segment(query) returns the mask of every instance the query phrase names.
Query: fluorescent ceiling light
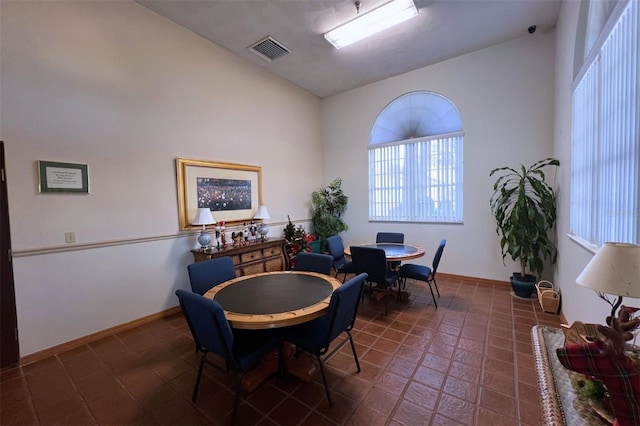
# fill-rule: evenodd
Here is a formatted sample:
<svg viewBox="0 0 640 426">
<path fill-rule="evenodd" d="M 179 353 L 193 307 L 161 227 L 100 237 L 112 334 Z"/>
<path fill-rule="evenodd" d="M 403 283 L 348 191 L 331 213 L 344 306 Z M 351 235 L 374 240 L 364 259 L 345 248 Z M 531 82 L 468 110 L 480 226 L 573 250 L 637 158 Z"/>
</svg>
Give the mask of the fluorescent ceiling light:
<svg viewBox="0 0 640 426">
<path fill-rule="evenodd" d="M 418 11 L 413 0 L 393 0 L 324 34 L 324 36 L 335 48 L 339 49 L 403 22 L 417 15 Z"/>
</svg>

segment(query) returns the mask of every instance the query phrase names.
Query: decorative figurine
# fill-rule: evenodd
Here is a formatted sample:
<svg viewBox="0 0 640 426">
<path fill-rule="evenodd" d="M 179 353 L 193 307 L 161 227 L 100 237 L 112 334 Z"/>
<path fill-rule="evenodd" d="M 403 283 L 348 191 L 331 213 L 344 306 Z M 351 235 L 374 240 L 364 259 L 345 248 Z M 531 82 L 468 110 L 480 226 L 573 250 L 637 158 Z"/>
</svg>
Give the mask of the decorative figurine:
<svg viewBox="0 0 640 426">
<path fill-rule="evenodd" d="M 224 249 L 228 248 L 227 247 L 225 232 L 225 223 L 224 221 L 220 221 L 220 226 L 221 238 L 222 248 Z"/>
</svg>

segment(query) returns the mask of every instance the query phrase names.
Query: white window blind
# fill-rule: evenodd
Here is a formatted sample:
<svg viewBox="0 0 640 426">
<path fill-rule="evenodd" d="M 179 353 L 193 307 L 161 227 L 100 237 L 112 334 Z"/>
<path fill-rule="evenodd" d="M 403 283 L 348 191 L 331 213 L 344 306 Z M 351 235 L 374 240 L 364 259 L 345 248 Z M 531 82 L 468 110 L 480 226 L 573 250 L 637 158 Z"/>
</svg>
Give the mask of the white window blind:
<svg viewBox="0 0 640 426">
<path fill-rule="evenodd" d="M 462 190 L 462 148 L 463 136 L 462 132 L 374 145 L 369 147 L 369 186 L 370 220 L 379 220 L 423 222 L 462 222 L 463 203 Z"/>
<path fill-rule="evenodd" d="M 574 84 L 573 101 L 571 208 L 570 218 L 571 234 L 597 247 L 607 241 L 639 243 L 640 153 L 640 70 L 639 62 L 640 38 L 639 26 L 640 16 L 639 1 L 623 1 L 619 9 L 612 14 L 613 23 L 607 26 L 583 67 Z"/>
</svg>

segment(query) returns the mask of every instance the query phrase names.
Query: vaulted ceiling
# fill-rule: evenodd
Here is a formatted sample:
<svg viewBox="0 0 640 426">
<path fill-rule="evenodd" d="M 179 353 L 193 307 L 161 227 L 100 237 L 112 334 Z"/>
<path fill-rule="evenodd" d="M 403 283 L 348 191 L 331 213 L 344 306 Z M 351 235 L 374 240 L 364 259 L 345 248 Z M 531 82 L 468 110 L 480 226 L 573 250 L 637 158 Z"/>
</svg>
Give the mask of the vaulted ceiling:
<svg viewBox="0 0 640 426">
<path fill-rule="evenodd" d="M 350 0 L 137 0 L 138 3 L 265 69 L 322 98 L 417 69 L 486 47 L 528 34 L 528 28 L 535 25 L 537 30 L 528 36 L 535 37 L 554 28 L 561 4 L 558 0 L 414 0 L 420 14 L 411 20 L 347 47 L 337 50 L 323 38 L 324 33 L 357 16 L 355 2 Z M 253 53 L 248 47 L 269 35 L 291 52 L 269 61 Z M 360 14 L 376 8 L 389 0 L 361 0 Z"/>
</svg>

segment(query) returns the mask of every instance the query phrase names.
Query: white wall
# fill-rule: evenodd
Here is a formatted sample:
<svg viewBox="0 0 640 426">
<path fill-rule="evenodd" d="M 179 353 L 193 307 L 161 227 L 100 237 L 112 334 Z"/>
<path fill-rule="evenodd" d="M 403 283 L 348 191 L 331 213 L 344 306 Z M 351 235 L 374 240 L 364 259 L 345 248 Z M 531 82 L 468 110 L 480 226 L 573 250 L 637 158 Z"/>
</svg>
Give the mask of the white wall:
<svg viewBox="0 0 640 426">
<path fill-rule="evenodd" d="M 343 235 L 346 244 L 372 242 L 377 231 L 404 231 L 406 242 L 424 246 L 428 254 L 415 262 L 429 265 L 440 238 L 447 238 L 447 245 L 439 271 L 454 274 L 506 281 L 516 268 L 509 258 L 505 268 L 500 253 L 499 242 L 489 204 L 494 179 L 488 174 L 495 167 L 526 165 L 553 155 L 554 33 L 541 31 L 441 63 L 328 98 L 323 103 L 323 144 L 325 156 L 325 177 L 342 176 L 345 193 L 350 196 L 346 220 L 351 229 Z M 371 129 L 376 117 L 387 104 L 400 95 L 415 90 L 429 90 L 442 94 L 456 105 L 461 115 L 464 131 L 464 225 L 381 223 L 368 223 L 367 148 Z"/>
<path fill-rule="evenodd" d="M 262 166 L 264 199 L 273 217 L 270 222 L 307 219 L 310 193 L 324 184 L 321 142 L 320 99 L 273 76 L 131 1 L 99 2 L 2 1 L 1 23 L 1 139 L 5 142 L 12 245 L 16 253 L 14 268 L 21 356 L 176 306 L 175 288 L 189 288 L 185 265 L 193 261 L 189 250 L 196 245 L 194 232 L 178 232 L 175 157 L 182 157 Z M 38 194 L 36 160 L 85 163 L 89 166 L 90 194 Z M 66 231 L 75 231 L 77 245 L 161 237 L 156 241 L 32 256 L 20 255 L 63 245 Z M 271 236 L 280 237 L 281 226 L 273 226 Z M 294 155 L 304 155 L 304 166 L 294 159 Z"/>
</svg>

